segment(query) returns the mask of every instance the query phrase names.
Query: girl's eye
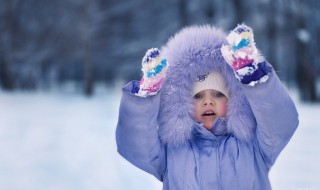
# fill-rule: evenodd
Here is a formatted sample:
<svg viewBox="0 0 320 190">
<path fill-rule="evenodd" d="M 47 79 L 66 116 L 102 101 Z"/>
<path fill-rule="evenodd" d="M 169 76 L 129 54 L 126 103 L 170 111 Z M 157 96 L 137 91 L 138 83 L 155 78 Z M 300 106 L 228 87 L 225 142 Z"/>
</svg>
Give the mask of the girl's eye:
<svg viewBox="0 0 320 190">
<path fill-rule="evenodd" d="M 217 93 L 216 94 L 215 92 L 214 97 L 220 98 L 221 97 L 225 97 L 225 95 L 223 93 L 219 92 Z"/>
<path fill-rule="evenodd" d="M 203 97 L 202 96 L 201 93 L 196 93 L 198 94 L 195 94 L 193 98 L 195 99 L 199 99 Z"/>
</svg>

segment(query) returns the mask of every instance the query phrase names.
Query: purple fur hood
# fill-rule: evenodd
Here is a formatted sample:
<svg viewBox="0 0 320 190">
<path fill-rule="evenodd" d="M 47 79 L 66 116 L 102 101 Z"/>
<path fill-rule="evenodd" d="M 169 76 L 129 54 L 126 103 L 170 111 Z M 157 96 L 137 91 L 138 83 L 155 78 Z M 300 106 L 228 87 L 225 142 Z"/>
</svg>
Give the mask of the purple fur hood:
<svg viewBox="0 0 320 190">
<path fill-rule="evenodd" d="M 179 32 L 172 38 L 168 42 L 162 49 L 163 56 L 167 59 L 169 66 L 167 71 L 166 78 L 161 91 L 161 98 L 160 109 L 158 117 L 159 126 L 159 135 L 162 142 L 169 146 L 178 147 L 192 139 L 194 129 L 197 124 L 193 119 L 193 106 L 192 93 L 193 83 L 199 75 L 203 75 L 213 71 L 217 71 L 221 73 L 224 78 L 225 84 L 229 91 L 228 112 L 226 117 L 227 127 L 227 133 L 245 141 L 251 141 L 256 127 L 256 121 L 248 101 L 241 88 L 241 83 L 237 80 L 231 67 L 225 61 L 220 51 L 222 44 L 226 44 L 226 34 L 221 30 L 208 25 L 204 26 L 196 26 L 185 28 Z"/>
</svg>

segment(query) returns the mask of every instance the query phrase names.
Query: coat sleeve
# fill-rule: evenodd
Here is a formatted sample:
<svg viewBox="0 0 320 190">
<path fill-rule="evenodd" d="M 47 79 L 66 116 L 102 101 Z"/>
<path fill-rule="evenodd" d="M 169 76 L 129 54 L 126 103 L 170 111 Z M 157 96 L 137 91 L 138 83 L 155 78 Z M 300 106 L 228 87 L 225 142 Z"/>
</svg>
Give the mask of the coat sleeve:
<svg viewBox="0 0 320 190">
<path fill-rule="evenodd" d="M 260 150 L 269 166 L 272 166 L 280 153 L 289 141 L 298 126 L 298 114 L 294 104 L 287 91 L 276 74 L 273 69 L 269 75 L 269 79 L 265 83 L 261 83 L 254 86 L 243 85 L 242 89 L 247 97 L 255 117 L 257 123 L 256 134 L 256 141 Z"/>
<path fill-rule="evenodd" d="M 159 93 L 153 96 L 143 97 L 136 96 L 131 92 L 136 85 L 137 81 L 131 82 L 122 89 L 122 96 L 120 106 L 118 122 L 116 132 L 116 136 L 117 148 L 120 155 L 137 167 L 153 175 L 161 181 L 166 168 L 166 155 L 165 146 L 159 141 L 157 126 L 157 117 L 159 109 L 160 99 L 160 95 Z"/>
</svg>

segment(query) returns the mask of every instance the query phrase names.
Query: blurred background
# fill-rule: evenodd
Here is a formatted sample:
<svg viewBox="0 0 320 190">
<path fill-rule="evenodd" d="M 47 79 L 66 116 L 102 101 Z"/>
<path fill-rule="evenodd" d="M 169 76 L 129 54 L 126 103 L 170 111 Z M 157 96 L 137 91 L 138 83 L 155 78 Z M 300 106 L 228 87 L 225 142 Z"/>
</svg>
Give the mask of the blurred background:
<svg viewBox="0 0 320 190">
<path fill-rule="evenodd" d="M 141 61 L 146 50 L 152 47 L 161 48 L 172 35 L 183 27 L 191 25 L 211 24 L 229 31 L 241 23 L 245 23 L 253 29 L 257 46 L 273 66 L 280 78 L 287 87 L 297 106 L 300 117 L 300 126 L 293 138 L 279 158 L 270 175 L 271 182 L 274 189 L 320 189 L 320 167 L 318 163 L 320 159 L 319 137 L 320 109 L 320 38 L 320 2 L 316 0 L 200 0 L 165 0 L 159 1 L 132 0 L 0 0 L 0 164 L 0 190 L 31 189 L 71 189 L 161 189 L 161 182 L 132 166 L 117 154 L 114 135 L 117 119 L 122 86 L 131 80 L 141 78 Z"/>
</svg>

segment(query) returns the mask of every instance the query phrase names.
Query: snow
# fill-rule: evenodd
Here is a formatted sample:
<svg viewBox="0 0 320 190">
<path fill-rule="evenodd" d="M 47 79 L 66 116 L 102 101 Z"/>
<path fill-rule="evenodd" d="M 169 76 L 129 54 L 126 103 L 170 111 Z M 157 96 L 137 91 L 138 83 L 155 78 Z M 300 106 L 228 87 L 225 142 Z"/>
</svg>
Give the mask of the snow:
<svg viewBox="0 0 320 190">
<path fill-rule="evenodd" d="M 298 30 L 297 35 L 300 40 L 305 43 L 308 43 L 310 40 L 310 34 L 307 30 L 303 29 L 299 29 L 301 30 Z"/>
<path fill-rule="evenodd" d="M 280 155 L 270 173 L 270 179 L 274 188 L 280 190 L 284 189 L 293 190 L 316 190 L 320 189 L 320 163 L 319 165 L 320 157 L 320 138 L 319 140 L 320 130 L 319 126 L 320 122 L 320 104 L 313 104 L 301 103 L 295 95 L 297 93 L 291 93 L 294 101 L 295 101 L 299 115 L 300 124 L 296 132 L 284 150 Z"/>
<path fill-rule="evenodd" d="M 33 92 L 0 92 L 0 189 L 7 190 L 93 190 L 139 190 L 143 189 L 158 190 L 162 188 L 161 184 L 157 179 L 133 166 L 117 154 L 115 140 L 115 129 L 117 121 L 119 103 L 121 94 L 119 85 L 115 88 L 101 88 L 93 97 L 88 98 L 78 93 L 70 91 L 58 91 L 54 90 Z M 303 190 L 314 190 L 320 188 L 320 166 L 319 162 L 320 158 L 319 138 L 320 130 L 318 126 L 320 122 L 320 105 L 307 104 L 299 102 L 294 92 L 293 97 L 297 105 L 300 116 L 300 126 L 290 142 L 278 159 L 270 174 L 271 182 L 274 190 Z"/>
</svg>

